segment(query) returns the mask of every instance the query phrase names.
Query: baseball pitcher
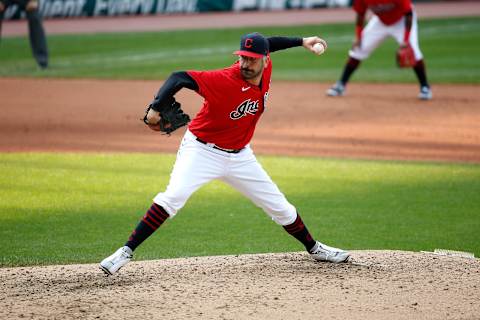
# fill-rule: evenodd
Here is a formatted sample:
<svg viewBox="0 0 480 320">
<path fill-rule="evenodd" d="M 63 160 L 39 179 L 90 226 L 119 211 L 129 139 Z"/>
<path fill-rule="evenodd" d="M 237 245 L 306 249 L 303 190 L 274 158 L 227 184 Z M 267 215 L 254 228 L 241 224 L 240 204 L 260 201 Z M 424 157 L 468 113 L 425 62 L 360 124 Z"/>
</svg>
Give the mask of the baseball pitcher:
<svg viewBox="0 0 480 320">
<path fill-rule="evenodd" d="M 411 0 L 353 0 L 353 8 L 356 13 L 356 39 L 349 53 L 349 58 L 346 64 L 342 75 L 339 81 L 327 91 L 327 96 L 344 96 L 346 85 L 354 71 L 358 68 L 360 62 L 368 58 L 373 51 L 389 36 L 394 38 L 399 45 L 396 56 L 398 66 L 402 68 L 413 68 L 420 85 L 420 91 L 417 97 L 422 100 L 428 100 L 432 99 L 432 92 L 427 79 L 425 64 L 423 60 L 423 55 L 419 48 L 417 18 Z M 373 12 L 373 16 L 364 29 L 365 15 L 368 9 Z"/>
<path fill-rule="evenodd" d="M 100 263 L 100 268 L 110 276 L 132 259 L 133 251 L 167 219 L 175 216 L 193 193 L 203 185 L 214 179 L 220 180 L 232 186 L 252 201 L 291 235 L 301 242 L 314 259 L 337 263 L 347 261 L 349 252 L 328 246 L 314 239 L 305 226 L 295 207 L 290 203 L 258 162 L 249 144 L 254 132 L 256 125 L 264 111 L 268 109 L 267 104 L 272 71 L 272 61 L 269 53 L 301 45 L 311 52 L 316 52 L 313 46 L 318 43 L 326 47 L 325 41 L 317 37 L 300 38 L 292 37 L 265 37 L 257 32 L 241 36 L 240 49 L 235 52 L 239 59 L 231 66 L 221 70 L 174 72 L 164 83 L 147 109 L 144 121 L 151 129 L 168 133 L 190 121 L 173 96 L 183 88 L 193 90 L 204 98 L 203 106 L 197 115 L 189 124 L 178 151 L 176 161 L 166 190 L 155 197 L 151 206 L 132 233 L 126 244 Z"/>
</svg>

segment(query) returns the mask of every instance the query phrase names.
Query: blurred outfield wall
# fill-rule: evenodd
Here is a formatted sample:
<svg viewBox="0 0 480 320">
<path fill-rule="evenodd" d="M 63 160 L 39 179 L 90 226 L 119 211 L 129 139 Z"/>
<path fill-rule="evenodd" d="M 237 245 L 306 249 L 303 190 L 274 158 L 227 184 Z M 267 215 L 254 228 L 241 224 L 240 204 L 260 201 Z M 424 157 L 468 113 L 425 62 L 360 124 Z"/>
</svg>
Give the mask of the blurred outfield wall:
<svg viewBox="0 0 480 320">
<path fill-rule="evenodd" d="M 229 11 L 281 10 L 298 9 L 324 8 L 339 7 L 345 7 L 351 5 L 351 0 L 38 0 L 40 5 L 40 11 L 44 18 L 48 19 L 53 18 L 65 18 L 105 16 L 146 15 L 187 13 Z M 5 14 L 5 20 L 11 20 L 25 18 L 25 13 L 20 11 L 16 5 L 12 5 L 7 10 Z M 414 2 L 423 1 L 427 1 L 431 2 L 437 0 L 414 0 Z"/>
<path fill-rule="evenodd" d="M 224 11 L 278 10 L 299 9 L 306 9 L 322 7 L 331 7 L 348 6 L 351 0 L 39 0 L 40 6 L 40 10 L 44 18 L 58 18 L 100 16 L 145 15 L 187 13 Z M 17 6 L 10 6 L 5 15 L 6 19 L 15 19 L 24 18 Z"/>
</svg>

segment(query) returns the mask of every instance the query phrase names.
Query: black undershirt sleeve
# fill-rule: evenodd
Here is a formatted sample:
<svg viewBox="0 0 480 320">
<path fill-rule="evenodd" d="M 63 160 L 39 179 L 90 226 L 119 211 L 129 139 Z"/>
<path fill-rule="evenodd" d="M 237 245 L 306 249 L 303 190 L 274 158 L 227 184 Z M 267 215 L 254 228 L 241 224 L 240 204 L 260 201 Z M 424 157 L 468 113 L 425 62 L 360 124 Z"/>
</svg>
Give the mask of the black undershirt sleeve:
<svg viewBox="0 0 480 320">
<path fill-rule="evenodd" d="M 199 89 L 198 85 L 195 81 L 187 72 L 183 71 L 179 71 L 171 74 L 169 77 L 161 87 L 157 93 L 152 103 L 152 110 L 158 111 L 163 106 L 171 105 L 173 102 L 174 96 L 177 92 L 183 88 L 187 88 L 196 91 Z"/>
<path fill-rule="evenodd" d="M 297 37 L 285 37 L 275 36 L 273 37 L 269 37 L 267 38 L 269 45 L 269 52 L 273 52 L 286 49 L 293 47 L 302 46 L 303 42 L 303 38 Z"/>
</svg>

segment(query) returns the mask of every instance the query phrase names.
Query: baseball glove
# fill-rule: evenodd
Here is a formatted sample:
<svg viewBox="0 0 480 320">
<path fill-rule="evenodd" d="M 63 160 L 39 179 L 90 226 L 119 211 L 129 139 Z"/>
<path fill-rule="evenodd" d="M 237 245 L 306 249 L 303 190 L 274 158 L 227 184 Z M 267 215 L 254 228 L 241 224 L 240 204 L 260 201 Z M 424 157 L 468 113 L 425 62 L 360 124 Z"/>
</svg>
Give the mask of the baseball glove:
<svg viewBox="0 0 480 320">
<path fill-rule="evenodd" d="M 144 118 L 142 119 L 145 124 L 151 129 L 155 131 L 159 131 L 169 135 L 176 130 L 186 125 L 190 122 L 190 117 L 181 108 L 181 104 L 174 99 L 172 99 L 171 103 L 163 106 L 157 107 L 153 110 L 158 110 L 160 117 L 160 122 L 152 124 L 148 122 L 147 114 L 153 106 L 153 103 L 149 104 L 145 112 Z"/>
<path fill-rule="evenodd" d="M 399 47 L 396 53 L 396 58 L 398 67 L 403 68 L 410 68 L 414 66 L 415 64 L 415 59 L 414 52 L 411 46 L 401 46 L 403 47 Z"/>
</svg>

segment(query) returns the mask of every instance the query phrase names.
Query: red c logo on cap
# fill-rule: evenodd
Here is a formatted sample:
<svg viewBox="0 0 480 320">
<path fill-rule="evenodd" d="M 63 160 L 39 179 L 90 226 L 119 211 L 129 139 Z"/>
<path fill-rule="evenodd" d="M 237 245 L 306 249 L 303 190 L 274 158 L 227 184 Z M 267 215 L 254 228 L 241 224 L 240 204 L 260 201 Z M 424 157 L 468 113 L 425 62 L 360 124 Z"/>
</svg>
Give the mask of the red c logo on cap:
<svg viewBox="0 0 480 320">
<path fill-rule="evenodd" d="M 245 41 L 245 48 L 250 48 L 252 47 L 253 39 L 249 38 L 248 37 Z"/>
</svg>

